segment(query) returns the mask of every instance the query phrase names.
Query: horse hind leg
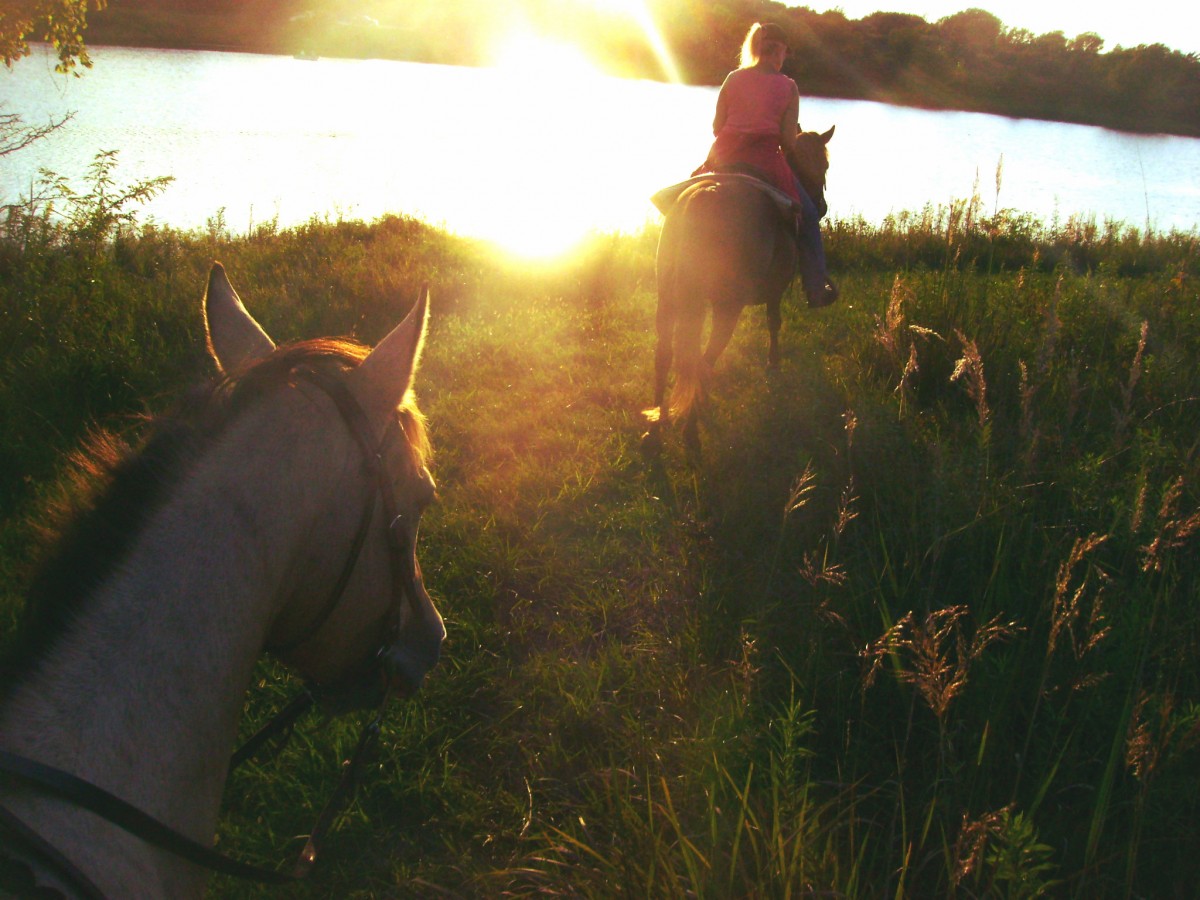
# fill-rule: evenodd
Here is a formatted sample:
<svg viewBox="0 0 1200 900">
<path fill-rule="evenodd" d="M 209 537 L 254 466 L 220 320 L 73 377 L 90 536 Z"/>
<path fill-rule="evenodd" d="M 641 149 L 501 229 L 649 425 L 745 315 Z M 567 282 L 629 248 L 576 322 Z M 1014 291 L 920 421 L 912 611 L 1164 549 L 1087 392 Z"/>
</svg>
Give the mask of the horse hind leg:
<svg viewBox="0 0 1200 900">
<path fill-rule="evenodd" d="M 666 398 L 668 380 L 673 358 L 673 343 L 676 318 L 676 308 L 673 298 L 666 290 L 661 290 L 656 316 L 656 344 L 654 362 L 654 406 L 643 411 L 643 416 L 651 423 L 663 423 L 669 420 L 669 409 Z"/>
<path fill-rule="evenodd" d="M 769 337 L 769 346 L 767 366 L 769 372 L 776 372 L 780 366 L 779 336 L 781 328 L 781 296 L 767 302 L 766 308 Z"/>
<path fill-rule="evenodd" d="M 656 320 L 656 332 L 657 338 L 654 361 L 654 405 L 642 412 L 650 428 L 641 437 L 641 451 L 650 458 L 656 457 L 661 453 L 663 446 L 662 428 L 669 421 L 670 412 L 666 397 L 668 380 L 673 358 L 673 340 L 676 314 L 674 300 L 667 288 L 660 288 Z"/>
<path fill-rule="evenodd" d="M 712 324 L 709 337 L 703 357 L 704 362 L 707 370 L 711 371 L 729 343 L 740 317 L 742 305 L 738 300 L 732 300 L 714 306 Z"/>
<path fill-rule="evenodd" d="M 643 410 L 643 415 L 649 426 L 641 439 L 641 448 L 643 453 L 650 457 L 657 457 L 663 449 L 663 427 L 669 420 L 669 408 L 666 402 L 666 385 L 672 357 L 669 341 L 660 341 L 655 354 L 655 398 L 653 407 Z"/>
<path fill-rule="evenodd" d="M 701 443 L 699 434 L 698 407 L 693 407 L 685 417 L 682 431 L 684 444 L 688 459 L 694 463 L 700 460 L 701 452 Z"/>
<path fill-rule="evenodd" d="M 659 328 L 655 354 L 654 406 L 658 413 L 658 421 L 663 422 L 667 421 L 669 417 L 669 409 L 666 397 L 668 380 L 673 358 L 672 333 L 673 329 L 670 324 Z"/>
</svg>

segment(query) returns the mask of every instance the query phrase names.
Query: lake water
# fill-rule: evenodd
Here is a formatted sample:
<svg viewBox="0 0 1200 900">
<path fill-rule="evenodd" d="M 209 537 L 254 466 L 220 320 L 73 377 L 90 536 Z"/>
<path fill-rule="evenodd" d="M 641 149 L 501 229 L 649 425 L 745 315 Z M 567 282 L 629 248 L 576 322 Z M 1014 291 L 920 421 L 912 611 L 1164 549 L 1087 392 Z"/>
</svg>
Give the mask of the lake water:
<svg viewBox="0 0 1200 900">
<path fill-rule="evenodd" d="M 492 239 L 531 255 L 563 249 L 588 230 L 632 230 L 658 218 L 647 197 L 659 188 L 684 178 L 707 152 L 716 89 L 614 79 L 573 67 L 472 69 L 375 60 L 301 59 L 221 52 L 91 48 L 95 66 L 80 79 L 57 76 L 44 46 L 0 75 L 0 107 L 35 125 L 74 110 L 70 124 L 21 153 L 0 158 L 0 199 L 27 195 L 41 167 L 69 177 L 79 187 L 96 151 L 120 150 L 117 178 L 120 183 L 173 174 L 175 182 L 144 209 L 143 217 L 180 228 L 201 228 L 219 212 L 234 233 L 271 220 L 288 227 L 316 217 L 372 219 L 391 212 L 415 215 L 460 233 Z M 1200 229 L 1200 141 L 969 113 L 930 112 L 867 102 L 801 98 L 803 126 L 821 131 L 834 124 L 828 191 L 831 216 L 878 222 L 890 214 L 948 204 L 979 192 L 985 212 L 1004 207 L 1049 220 L 1078 216 L 1164 230 Z"/>
</svg>

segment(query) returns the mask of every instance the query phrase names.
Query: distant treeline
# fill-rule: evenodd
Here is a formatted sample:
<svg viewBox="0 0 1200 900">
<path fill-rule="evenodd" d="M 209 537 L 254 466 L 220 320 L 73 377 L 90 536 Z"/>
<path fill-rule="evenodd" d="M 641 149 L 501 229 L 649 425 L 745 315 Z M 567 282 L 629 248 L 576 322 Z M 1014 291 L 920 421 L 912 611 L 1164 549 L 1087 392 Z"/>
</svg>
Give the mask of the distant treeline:
<svg viewBox="0 0 1200 900">
<path fill-rule="evenodd" d="M 871 100 L 930 108 L 965 110 L 1099 125 L 1133 131 L 1200 136 L 1200 56 L 1173 51 L 1160 44 L 1105 50 L 1105 38 L 1092 32 L 1070 37 L 1060 32 L 1039 35 L 1009 27 L 989 12 L 974 7 L 931 23 L 916 15 L 881 12 L 853 21 L 839 11 L 823 12 L 762 0 L 647 0 L 647 11 L 686 82 L 716 85 L 734 65 L 742 36 L 753 21 L 774 20 L 791 35 L 793 52 L 785 70 L 798 81 L 802 95 Z M 398 59 L 464 65 L 488 64 L 494 37 L 523 22 L 548 35 L 580 44 L 620 75 L 666 79 L 666 69 L 652 48 L 643 24 L 600 4 L 523 0 L 486 4 L 476 0 L 396 3 L 392 0 L 260 0 L 252 5 L 235 0 L 110 0 L 106 10 L 89 14 L 88 42 Z"/>
</svg>

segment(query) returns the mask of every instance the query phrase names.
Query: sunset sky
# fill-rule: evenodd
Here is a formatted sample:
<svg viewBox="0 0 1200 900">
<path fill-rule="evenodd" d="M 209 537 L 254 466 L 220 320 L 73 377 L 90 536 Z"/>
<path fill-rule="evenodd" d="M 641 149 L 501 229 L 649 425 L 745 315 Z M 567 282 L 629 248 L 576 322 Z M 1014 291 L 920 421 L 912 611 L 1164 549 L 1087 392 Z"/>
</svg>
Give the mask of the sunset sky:
<svg viewBox="0 0 1200 900">
<path fill-rule="evenodd" d="M 1025 29 L 1037 35 L 1061 30 L 1069 39 L 1085 32 L 1094 32 L 1105 40 L 1105 50 L 1157 43 L 1188 53 L 1200 53 L 1200 5 L 1172 0 L 1144 0 L 1131 4 L 1089 0 L 936 0 L 802 0 L 788 5 L 806 6 L 817 11 L 841 9 L 849 19 L 858 19 L 877 11 L 910 12 L 932 22 L 972 7 L 985 9 L 1003 22 L 1006 27 Z"/>
</svg>

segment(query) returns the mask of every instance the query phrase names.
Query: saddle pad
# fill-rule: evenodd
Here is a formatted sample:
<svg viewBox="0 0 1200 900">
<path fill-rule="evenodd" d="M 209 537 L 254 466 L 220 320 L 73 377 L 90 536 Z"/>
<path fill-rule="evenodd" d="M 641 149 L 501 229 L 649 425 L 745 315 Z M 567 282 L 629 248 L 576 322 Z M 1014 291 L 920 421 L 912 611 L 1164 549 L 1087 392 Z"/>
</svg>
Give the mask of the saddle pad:
<svg viewBox="0 0 1200 900">
<path fill-rule="evenodd" d="M 684 191 L 691 186 L 702 181 L 711 181 L 721 183 L 736 181 L 744 182 L 760 190 L 773 200 L 783 216 L 792 217 L 799 215 L 802 207 L 794 200 L 778 189 L 758 178 L 748 175 L 736 173 L 704 173 L 660 190 L 651 196 L 651 201 L 662 214 L 666 215 Z"/>
</svg>

